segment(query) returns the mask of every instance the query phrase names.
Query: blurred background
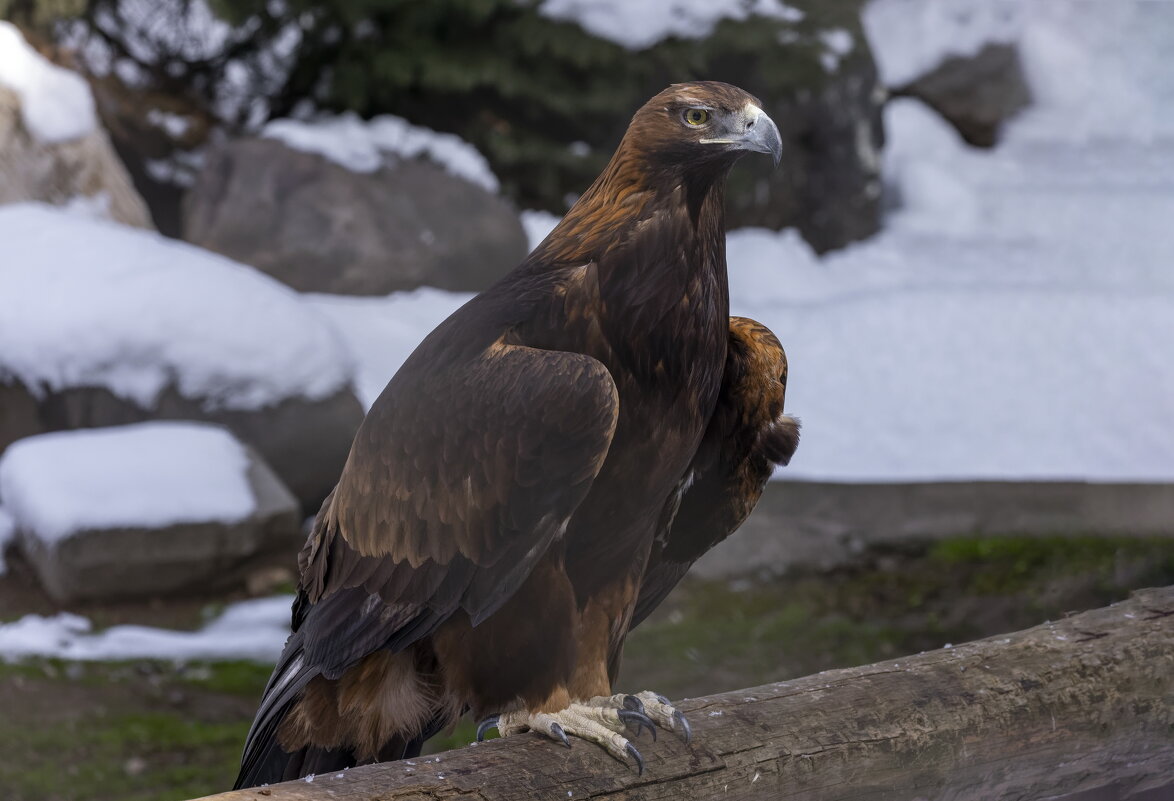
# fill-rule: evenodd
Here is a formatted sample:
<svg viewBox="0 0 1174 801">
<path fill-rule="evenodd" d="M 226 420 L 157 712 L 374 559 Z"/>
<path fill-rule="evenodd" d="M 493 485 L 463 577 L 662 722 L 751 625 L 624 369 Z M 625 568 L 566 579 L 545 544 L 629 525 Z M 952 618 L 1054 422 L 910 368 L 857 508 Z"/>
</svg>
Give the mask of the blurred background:
<svg viewBox="0 0 1174 801">
<path fill-rule="evenodd" d="M 629 639 L 622 684 L 688 697 L 870 662 L 1030 626 L 1174 580 L 1174 2 L 1159 0 L 96 0 L 0 0 L 0 735 L 0 790 L 6 801 L 183 799 L 229 788 L 258 697 L 285 636 L 303 525 L 333 485 L 363 413 L 417 342 L 452 310 L 517 264 L 602 169 L 635 109 L 669 82 L 727 80 L 759 96 L 785 138 L 780 169 L 749 158 L 731 176 L 728 247 L 732 311 L 766 322 L 786 345 L 791 365 L 788 410 L 804 419 L 803 445 L 739 534 L 707 556 L 660 610 Z M 432 748 L 469 742 L 465 727 Z"/>
</svg>

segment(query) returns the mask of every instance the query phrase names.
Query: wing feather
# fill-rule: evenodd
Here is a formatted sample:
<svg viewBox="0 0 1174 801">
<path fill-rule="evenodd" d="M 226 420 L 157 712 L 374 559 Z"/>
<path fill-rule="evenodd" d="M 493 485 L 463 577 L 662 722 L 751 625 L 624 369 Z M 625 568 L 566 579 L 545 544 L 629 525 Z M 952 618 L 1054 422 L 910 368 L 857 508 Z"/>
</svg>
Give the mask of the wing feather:
<svg viewBox="0 0 1174 801">
<path fill-rule="evenodd" d="M 315 675 L 336 678 L 369 653 L 381 649 L 400 650 L 432 632 L 449 617 L 463 610 L 477 624 L 493 613 L 517 590 L 583 499 L 607 455 L 618 417 L 618 393 L 609 372 L 600 362 L 586 355 L 510 345 L 498 340 L 468 358 L 454 358 L 426 342 L 391 381 L 358 432 L 337 487 L 324 504 L 300 557 L 301 587 L 293 612 L 294 631 L 267 689 L 246 744 L 244 763 L 259 759 L 288 705 Z"/>
<path fill-rule="evenodd" d="M 777 464 L 787 464 L 798 444 L 798 422 L 783 413 L 787 375 L 787 358 L 776 337 L 764 326 L 747 318 L 731 317 L 727 359 L 718 403 L 694 460 L 674 495 L 665 504 L 657 537 L 645 571 L 631 626 L 637 625 L 659 605 L 697 559 L 736 530 L 754 508 Z"/>
</svg>

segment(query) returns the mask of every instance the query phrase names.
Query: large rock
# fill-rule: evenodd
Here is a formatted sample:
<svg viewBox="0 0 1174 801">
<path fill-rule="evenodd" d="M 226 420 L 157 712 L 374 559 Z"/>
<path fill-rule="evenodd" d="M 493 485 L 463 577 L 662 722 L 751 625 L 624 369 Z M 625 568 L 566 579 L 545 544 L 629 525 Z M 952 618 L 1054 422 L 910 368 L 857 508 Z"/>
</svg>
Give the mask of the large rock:
<svg viewBox="0 0 1174 801">
<path fill-rule="evenodd" d="M 790 86 L 762 95 L 766 110 L 777 123 L 785 146 L 779 168 L 771 172 L 754 163 L 733 171 L 728 196 L 728 227 L 759 226 L 778 230 L 794 226 L 818 254 L 839 248 L 877 233 L 880 227 L 881 196 L 880 155 L 883 142 L 882 115 L 884 93 L 866 44 L 860 41 L 831 74 L 809 91 L 796 91 Z M 749 75 L 745 85 L 755 85 Z"/>
<path fill-rule="evenodd" d="M 38 398 L 19 382 L 0 383 L 0 454 L 14 441 L 35 434 L 65 430 L 122 425 L 152 420 L 192 420 L 222 424 L 243 442 L 254 448 L 299 501 L 305 512 L 314 513 L 336 483 L 363 415 L 363 408 L 349 387 L 320 400 L 297 397 L 252 410 L 206 408 L 199 399 L 183 397 L 173 386 L 163 391 L 150 408 L 145 408 L 102 387 L 77 387 L 59 390 L 44 390 Z"/>
<path fill-rule="evenodd" d="M 47 593 L 60 603 L 206 591 L 244 582 L 247 569 L 267 560 L 288 558 L 302 540 L 299 505 L 261 458 L 219 428 L 188 423 L 135 426 L 64 435 L 46 435 L 25 440 L 0 459 L 0 498 L 15 520 L 19 544 Z"/>
<path fill-rule="evenodd" d="M 259 268 L 298 290 L 346 294 L 376 295 L 428 285 L 451 290 L 481 290 L 518 264 L 528 251 L 526 239 L 517 212 L 508 202 L 424 159 L 398 160 L 370 173 L 354 172 L 315 154 L 294 150 L 276 140 L 249 138 L 231 141 L 209 151 L 202 173 L 188 197 L 183 236 L 189 241 Z"/>
<path fill-rule="evenodd" d="M 27 201 L 38 201 L 61 205 L 83 198 L 89 198 L 102 205 L 106 214 L 123 223 L 148 228 L 153 227 L 146 207 L 103 131 L 96 128 L 82 137 L 58 142 L 41 142 L 28 131 L 22 120 L 20 95 L 0 85 L 0 204 Z"/>
<path fill-rule="evenodd" d="M 919 98 L 949 121 L 969 144 L 986 147 L 993 146 L 1004 123 L 1031 103 L 1031 95 L 1017 47 L 1012 44 L 988 43 L 973 56 L 950 56 L 931 71 L 899 89 L 897 93 Z"/>
<path fill-rule="evenodd" d="M 259 451 L 311 511 L 336 481 L 364 411 L 352 391 L 354 366 L 334 327 L 296 292 L 246 266 L 162 236 L 102 220 L 83 219 L 34 203 L 0 207 L 0 237 L 6 257 L 0 259 L 0 343 L 0 401 L 0 447 L 27 432 L 114 425 L 152 419 L 188 419 L 222 423 Z"/>
</svg>

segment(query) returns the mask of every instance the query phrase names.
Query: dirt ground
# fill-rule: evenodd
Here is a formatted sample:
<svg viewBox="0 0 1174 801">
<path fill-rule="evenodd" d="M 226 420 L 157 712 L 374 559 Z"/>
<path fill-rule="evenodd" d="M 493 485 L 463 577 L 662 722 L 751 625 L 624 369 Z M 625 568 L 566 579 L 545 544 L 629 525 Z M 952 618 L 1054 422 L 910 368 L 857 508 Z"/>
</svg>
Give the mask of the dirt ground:
<svg viewBox="0 0 1174 801">
<path fill-rule="evenodd" d="M 693 696 L 789 678 L 836 667 L 866 663 L 1021 628 L 1126 597 L 1131 589 L 1174 583 L 1174 540 L 984 537 L 863 554 L 855 564 L 829 572 L 763 576 L 720 582 L 686 581 L 628 641 L 620 687 L 631 690 L 654 689 L 673 697 Z M 241 662 L 179 665 L 160 662 L 76 663 L 39 659 L 0 666 L 0 798 L 9 801 L 175 801 L 228 789 L 234 779 L 239 751 L 270 667 Z M 97 627 L 130 622 L 194 629 L 237 595 L 69 609 L 92 618 Z M 0 582 L 0 619 L 11 620 L 29 612 L 48 614 L 58 609 L 41 594 L 19 561 Z M 471 740 L 471 723 L 431 743 L 432 751 L 462 745 Z"/>
</svg>

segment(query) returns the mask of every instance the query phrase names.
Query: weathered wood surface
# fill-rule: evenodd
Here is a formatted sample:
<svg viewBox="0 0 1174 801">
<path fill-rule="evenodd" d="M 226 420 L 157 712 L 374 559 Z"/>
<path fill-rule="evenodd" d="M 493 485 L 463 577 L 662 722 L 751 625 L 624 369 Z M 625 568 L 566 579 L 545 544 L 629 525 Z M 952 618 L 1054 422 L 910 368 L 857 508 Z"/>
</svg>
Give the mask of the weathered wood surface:
<svg viewBox="0 0 1174 801">
<path fill-rule="evenodd" d="M 691 718 L 695 735 L 691 747 L 665 732 L 654 745 L 645 734 L 638 743 L 648 763 L 642 778 L 589 744 L 577 741 L 570 751 L 531 734 L 493 741 L 427 758 L 370 766 L 296 782 L 212 796 L 218 801 L 394 801 L 558 799 L 800 799 L 804 801 L 938 799 L 1035 799 L 1113 785 L 1130 794 L 1174 783 L 1174 587 L 1140 591 L 1127 601 L 1020 632 L 886 662 L 685 701 L 680 706 Z"/>
</svg>

